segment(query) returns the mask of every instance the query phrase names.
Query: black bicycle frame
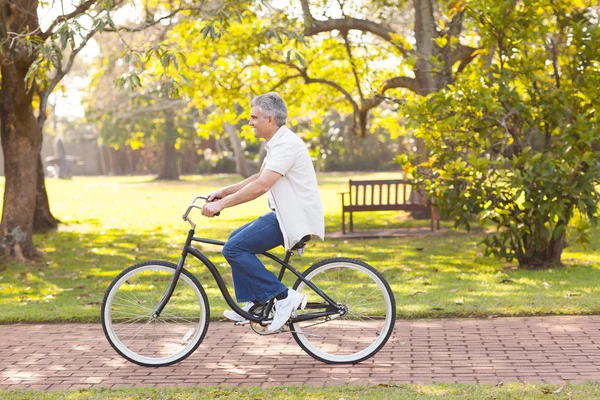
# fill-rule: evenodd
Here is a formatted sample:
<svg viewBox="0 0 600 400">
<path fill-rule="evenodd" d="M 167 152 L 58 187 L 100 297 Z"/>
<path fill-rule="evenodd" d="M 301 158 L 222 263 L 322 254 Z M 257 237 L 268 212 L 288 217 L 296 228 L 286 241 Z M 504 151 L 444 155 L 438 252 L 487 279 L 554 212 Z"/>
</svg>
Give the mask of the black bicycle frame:
<svg viewBox="0 0 600 400">
<path fill-rule="evenodd" d="M 154 318 L 158 317 L 161 313 L 173 294 L 181 273 L 187 255 L 191 254 L 205 265 L 212 274 L 227 304 L 238 314 L 251 321 L 261 323 L 262 326 L 269 321 L 268 316 L 273 306 L 274 300 L 271 299 L 262 312 L 260 317 L 245 311 L 234 301 L 228 291 L 225 283 L 216 266 L 200 251 L 191 245 L 192 242 L 197 242 L 223 246 L 226 242 L 210 239 L 194 237 L 195 230 L 190 228 L 179 262 L 168 290 L 163 298 L 153 313 Z M 288 263 L 293 251 L 287 251 L 284 261 L 275 256 L 267 252 L 261 254 L 282 265 L 278 278 L 281 281 L 287 268 L 289 270 L 326 301 L 326 303 L 308 303 L 305 308 L 312 309 L 321 309 L 325 308 L 325 311 L 301 314 L 291 320 L 297 322 L 338 314 L 344 310 L 334 301 Z"/>
</svg>

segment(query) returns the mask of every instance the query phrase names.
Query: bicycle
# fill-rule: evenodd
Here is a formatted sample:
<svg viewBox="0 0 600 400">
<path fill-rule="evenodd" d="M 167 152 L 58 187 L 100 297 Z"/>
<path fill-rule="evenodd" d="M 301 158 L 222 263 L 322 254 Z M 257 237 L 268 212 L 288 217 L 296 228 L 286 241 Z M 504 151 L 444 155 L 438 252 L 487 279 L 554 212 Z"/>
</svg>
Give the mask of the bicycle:
<svg viewBox="0 0 600 400">
<path fill-rule="evenodd" d="M 165 261 L 146 261 L 128 267 L 112 281 L 104 296 L 101 311 L 102 325 L 106 337 L 116 352 L 129 361 L 142 366 L 167 366 L 182 361 L 196 350 L 206 335 L 210 313 L 208 299 L 202 285 L 183 265 L 189 253 L 203 263 L 212 274 L 227 304 L 246 320 L 235 325 L 249 325 L 258 335 L 272 334 L 266 329 L 272 319 L 273 299 L 264 305 L 256 304 L 247 312 L 241 309 L 232 298 L 223 279 L 214 264 L 199 250 L 191 245 L 196 242 L 222 246 L 226 242 L 194 236 L 196 225 L 189 215 L 194 208 L 203 208 L 195 202 L 200 199 L 208 200 L 207 196 L 197 196 L 190 203 L 182 218 L 191 224 L 178 264 Z M 347 258 L 330 258 L 314 264 L 302 274 L 288 263 L 294 252 L 301 254 L 311 236 L 307 236 L 287 252 L 283 260 L 267 252 L 262 254 L 282 266 L 278 278 L 282 281 L 286 268 L 298 278 L 292 288 L 308 295 L 308 301 L 288 321 L 289 330 L 300 347 L 313 358 L 329 364 L 359 363 L 371 357 L 385 345 L 394 329 L 396 310 L 394 297 L 389 285 L 379 272 L 363 261 Z"/>
</svg>

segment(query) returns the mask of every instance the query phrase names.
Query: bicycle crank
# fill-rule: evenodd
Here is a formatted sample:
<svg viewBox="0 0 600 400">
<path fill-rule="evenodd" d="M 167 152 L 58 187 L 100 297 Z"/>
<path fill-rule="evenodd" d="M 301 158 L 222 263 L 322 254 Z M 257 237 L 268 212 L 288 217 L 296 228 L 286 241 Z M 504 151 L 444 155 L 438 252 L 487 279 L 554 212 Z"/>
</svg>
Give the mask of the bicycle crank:
<svg viewBox="0 0 600 400">
<path fill-rule="evenodd" d="M 250 325 L 254 332 L 260 335 L 271 335 L 280 332 L 269 332 L 268 329 L 268 325 L 262 325 L 261 323 L 257 322 L 250 321 Z M 255 315 L 262 315 L 264 309 L 264 305 L 259 304 L 255 304 L 249 311 L 251 313 Z"/>
</svg>

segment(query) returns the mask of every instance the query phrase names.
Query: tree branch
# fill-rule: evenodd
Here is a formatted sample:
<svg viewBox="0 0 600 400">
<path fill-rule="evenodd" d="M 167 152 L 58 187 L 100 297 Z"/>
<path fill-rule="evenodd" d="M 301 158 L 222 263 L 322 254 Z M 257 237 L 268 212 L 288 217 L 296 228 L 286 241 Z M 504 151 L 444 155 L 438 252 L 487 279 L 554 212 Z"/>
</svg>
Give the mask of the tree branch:
<svg viewBox="0 0 600 400">
<path fill-rule="evenodd" d="M 350 93 L 347 91 L 337 83 L 326 79 L 318 78 L 311 78 L 306 74 L 306 70 L 302 75 L 306 83 L 310 84 L 311 83 L 318 83 L 327 85 L 332 87 L 341 92 L 348 101 L 352 106 L 357 113 L 360 109 L 358 105 L 352 97 Z"/>
<path fill-rule="evenodd" d="M 47 118 L 45 112 L 49 96 L 53 91 L 57 85 L 71 69 L 77 55 L 86 45 L 89 40 L 97 33 L 97 29 L 91 29 L 83 39 L 79 46 L 73 49 L 70 54 L 65 68 L 63 70 L 61 56 L 57 57 L 58 67 L 56 74 L 45 89 L 45 90 L 39 92 L 40 100 L 38 120 L 38 125 L 41 130 Z"/>
<path fill-rule="evenodd" d="M 353 73 L 355 80 L 355 81 L 361 101 L 365 99 L 364 98 L 360 83 L 360 80 L 358 75 L 356 66 L 348 38 L 347 32 L 342 32 L 342 35 L 345 43 L 345 47 L 348 54 Z"/>
<path fill-rule="evenodd" d="M 295 75 L 287 76 L 281 80 L 268 91 L 271 92 L 275 91 L 281 86 L 287 82 L 291 80 L 302 76 L 301 74 L 297 74 Z"/>
<path fill-rule="evenodd" d="M 462 25 L 464 14 L 464 12 L 460 12 L 456 14 L 455 14 L 449 24 L 448 33 L 449 38 L 454 37 L 458 37 L 462 31 Z"/>
<path fill-rule="evenodd" d="M 420 93 L 420 88 L 419 84 L 417 80 L 413 78 L 402 76 L 396 77 L 390 79 L 386 81 L 381 91 L 382 94 L 391 89 L 400 88 L 405 88 L 410 90 L 415 93 Z"/>
<path fill-rule="evenodd" d="M 304 69 L 290 62 L 290 63 L 267 57 L 266 56 L 265 61 L 273 63 L 287 66 L 292 68 L 296 70 L 303 76 L 306 71 L 306 69 Z"/>
<path fill-rule="evenodd" d="M 356 127 L 356 117 L 358 117 L 361 109 L 350 93 L 336 82 L 327 79 L 319 78 L 312 78 L 308 76 L 307 68 L 302 68 L 292 63 L 266 57 L 265 61 L 290 67 L 298 71 L 300 73 L 295 75 L 287 77 L 275 85 L 274 89 L 278 87 L 289 80 L 294 78 L 301 77 L 307 85 L 314 83 L 328 85 L 343 94 L 343 95 L 351 105 L 354 111 L 354 127 Z"/>
<path fill-rule="evenodd" d="M 138 32 L 142 31 L 159 23 L 164 20 L 169 19 L 173 17 L 177 14 L 182 11 L 187 10 L 187 9 L 180 8 L 175 10 L 169 14 L 151 22 L 146 22 L 145 24 L 135 27 L 118 27 L 115 29 L 108 27 L 103 30 L 109 32 Z"/>
<path fill-rule="evenodd" d="M 552 58 L 552 62 L 556 86 L 559 90 L 561 86 L 560 83 L 560 71 L 558 61 L 558 56 L 557 45 L 556 41 L 558 41 L 558 39 L 556 38 L 552 38 L 552 36 L 549 40 L 548 46 L 551 53 Z"/>
<path fill-rule="evenodd" d="M 393 35 L 397 33 L 392 28 L 385 24 L 381 24 L 367 20 L 348 17 L 339 19 L 330 19 L 323 21 L 317 20 L 313 17 L 307 0 L 301 0 L 305 23 L 304 36 L 312 36 L 324 32 L 329 32 L 336 30 L 343 32 L 347 32 L 350 30 L 357 30 L 365 32 L 369 32 L 381 38 L 395 46 L 405 57 L 408 57 L 410 51 L 393 39 Z"/>
<path fill-rule="evenodd" d="M 460 60 L 459 68 L 458 66 L 457 73 L 462 72 L 467 65 L 474 59 L 473 52 L 477 50 L 476 48 L 468 46 L 463 45 L 459 45 L 453 52 L 450 57 L 450 65 L 455 65 L 453 64 Z"/>
<path fill-rule="evenodd" d="M 308 0 L 300 0 L 301 4 L 305 23 L 308 26 L 312 24 L 314 20 L 314 18 L 311 13 L 309 5 Z"/>
<path fill-rule="evenodd" d="M 90 9 L 94 5 L 99 1 L 97 0 L 87 0 L 79 5 L 73 12 L 63 15 L 61 15 L 54 20 L 48 28 L 48 29 L 40 34 L 40 37 L 44 40 L 48 38 L 52 34 L 52 30 L 59 24 L 63 22 L 67 21 L 80 15 Z"/>
</svg>

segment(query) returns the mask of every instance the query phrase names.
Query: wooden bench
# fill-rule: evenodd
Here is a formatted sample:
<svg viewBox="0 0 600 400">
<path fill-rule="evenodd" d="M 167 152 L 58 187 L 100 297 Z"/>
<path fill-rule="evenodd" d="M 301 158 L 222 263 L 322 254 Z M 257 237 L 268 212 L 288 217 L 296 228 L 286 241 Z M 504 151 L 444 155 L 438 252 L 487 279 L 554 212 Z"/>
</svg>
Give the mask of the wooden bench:
<svg viewBox="0 0 600 400">
<path fill-rule="evenodd" d="M 376 211 L 423 211 L 428 212 L 431 220 L 431 230 L 434 231 L 434 220 L 437 220 L 437 229 L 440 229 L 439 217 L 427 199 L 422 195 L 413 196 L 412 203 L 410 197 L 410 193 L 412 189 L 410 181 L 397 179 L 398 180 L 363 180 L 359 181 L 353 180 L 349 180 L 349 191 L 341 193 L 342 199 L 342 233 L 346 234 L 345 219 L 345 214 L 349 213 L 350 232 L 353 232 L 353 213 L 357 212 Z"/>
</svg>

